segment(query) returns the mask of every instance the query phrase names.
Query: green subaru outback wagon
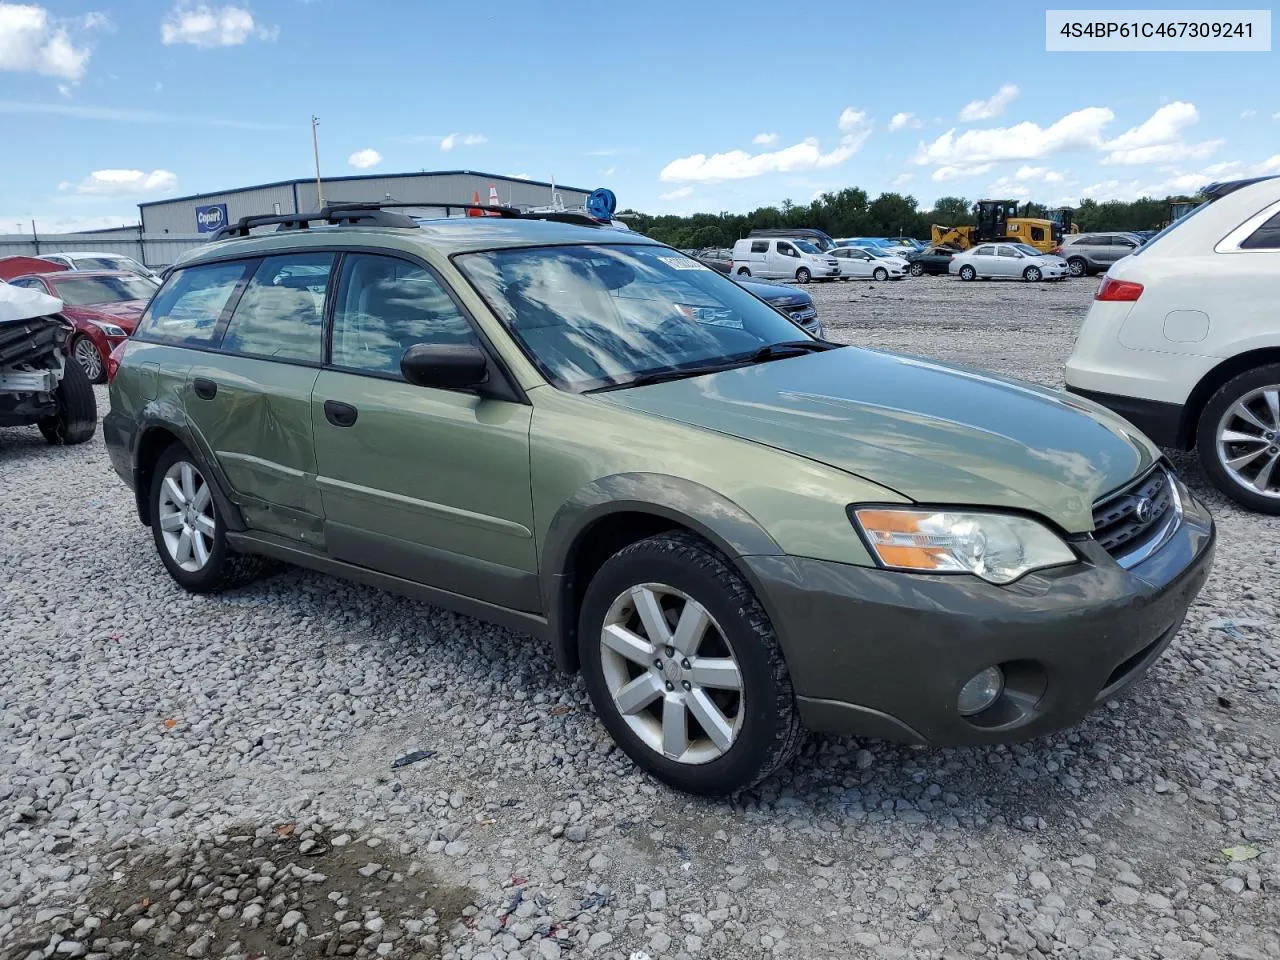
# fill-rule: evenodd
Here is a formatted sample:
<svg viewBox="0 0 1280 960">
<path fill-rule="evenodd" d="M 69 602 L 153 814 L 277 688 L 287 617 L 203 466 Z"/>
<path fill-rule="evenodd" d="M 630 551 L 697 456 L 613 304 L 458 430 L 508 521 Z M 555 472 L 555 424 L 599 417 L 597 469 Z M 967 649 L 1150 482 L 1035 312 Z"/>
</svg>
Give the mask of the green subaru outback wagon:
<svg viewBox="0 0 1280 960">
<path fill-rule="evenodd" d="M 593 704 L 610 735 L 636 763 L 670 785 L 698 793 L 729 793 L 774 772 L 796 751 L 804 729 L 937 745 L 987 744 L 1035 736 L 1071 725 L 1139 678 L 1170 643 L 1212 565 L 1214 523 L 1149 441 L 1121 418 L 1078 398 L 979 371 L 818 340 L 736 284 L 668 247 L 624 230 L 529 215 L 424 221 L 369 207 L 327 210 L 263 234 L 257 217 L 173 267 L 130 340 L 113 356 L 106 443 L 169 572 L 184 589 L 208 592 L 239 578 L 263 556 L 414 596 L 545 639 L 563 670 L 581 669 Z"/>
</svg>

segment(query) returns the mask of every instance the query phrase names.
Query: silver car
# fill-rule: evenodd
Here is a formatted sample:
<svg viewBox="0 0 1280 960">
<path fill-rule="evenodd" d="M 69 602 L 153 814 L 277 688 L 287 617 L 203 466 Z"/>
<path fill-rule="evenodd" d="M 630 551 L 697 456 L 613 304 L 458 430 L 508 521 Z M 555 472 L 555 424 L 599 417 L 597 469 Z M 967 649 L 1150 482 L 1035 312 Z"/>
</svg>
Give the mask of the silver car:
<svg viewBox="0 0 1280 960">
<path fill-rule="evenodd" d="M 1065 236 L 1058 250 L 1066 261 L 1072 276 L 1080 276 L 1105 272 L 1113 263 L 1134 252 L 1141 244 L 1141 239 L 1131 234 L 1121 232 L 1091 233 Z"/>
<path fill-rule="evenodd" d="M 949 273 L 965 280 L 973 280 L 979 278 L 993 278 L 1022 279 L 1029 282 L 1037 282 L 1043 280 L 1062 279 L 1070 274 L 1066 261 L 1056 255 L 1044 254 L 1029 245 L 1018 243 L 987 243 L 956 254 L 949 263 Z"/>
</svg>

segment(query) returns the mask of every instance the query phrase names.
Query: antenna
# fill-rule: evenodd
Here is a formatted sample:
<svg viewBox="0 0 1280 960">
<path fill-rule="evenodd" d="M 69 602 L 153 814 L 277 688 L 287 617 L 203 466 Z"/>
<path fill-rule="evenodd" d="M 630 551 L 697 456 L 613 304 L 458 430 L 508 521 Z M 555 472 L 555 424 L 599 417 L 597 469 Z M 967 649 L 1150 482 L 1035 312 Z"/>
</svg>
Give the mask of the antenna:
<svg viewBox="0 0 1280 960">
<path fill-rule="evenodd" d="M 318 135 L 317 131 L 319 120 L 317 116 L 313 114 L 311 119 L 313 138 L 313 149 L 315 164 L 318 208 L 323 209 L 325 204 L 321 179 L 319 158 L 318 151 Z"/>
</svg>

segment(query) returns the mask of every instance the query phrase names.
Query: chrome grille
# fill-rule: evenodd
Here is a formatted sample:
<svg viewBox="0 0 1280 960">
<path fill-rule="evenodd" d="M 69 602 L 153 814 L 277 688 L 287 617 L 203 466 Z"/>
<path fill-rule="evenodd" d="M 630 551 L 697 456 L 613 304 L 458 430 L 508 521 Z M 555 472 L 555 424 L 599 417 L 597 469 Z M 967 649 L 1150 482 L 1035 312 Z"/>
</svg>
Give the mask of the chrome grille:
<svg viewBox="0 0 1280 960">
<path fill-rule="evenodd" d="M 1137 562 L 1146 556 L 1168 536 L 1178 519 L 1179 507 L 1171 476 L 1165 467 L 1158 465 L 1141 477 L 1097 502 L 1093 512 L 1095 540 L 1123 565 Z"/>
</svg>

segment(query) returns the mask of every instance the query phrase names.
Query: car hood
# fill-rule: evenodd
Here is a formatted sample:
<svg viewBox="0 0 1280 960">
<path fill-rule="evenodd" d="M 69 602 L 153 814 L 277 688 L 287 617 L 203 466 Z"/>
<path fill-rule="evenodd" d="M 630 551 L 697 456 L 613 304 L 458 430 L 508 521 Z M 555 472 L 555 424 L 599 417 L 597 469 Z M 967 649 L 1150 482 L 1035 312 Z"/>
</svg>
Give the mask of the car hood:
<svg viewBox="0 0 1280 960">
<path fill-rule="evenodd" d="M 139 318 L 147 306 L 148 301 L 144 300 L 126 301 L 78 306 L 64 305 L 63 312 L 66 316 L 79 320 L 104 322 L 116 324 L 130 334 L 134 331 Z"/>
<path fill-rule="evenodd" d="M 1072 534 L 1093 530 L 1092 503 L 1156 463 L 1160 451 L 1127 422 L 1089 401 L 980 371 L 876 351 L 848 347 L 686 379 L 597 394 L 602 401 L 790 452 L 864 478 L 920 502 L 1012 508 L 1041 514 Z"/>
</svg>

